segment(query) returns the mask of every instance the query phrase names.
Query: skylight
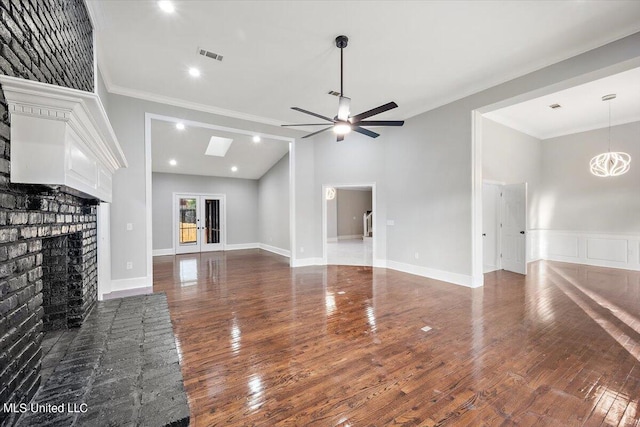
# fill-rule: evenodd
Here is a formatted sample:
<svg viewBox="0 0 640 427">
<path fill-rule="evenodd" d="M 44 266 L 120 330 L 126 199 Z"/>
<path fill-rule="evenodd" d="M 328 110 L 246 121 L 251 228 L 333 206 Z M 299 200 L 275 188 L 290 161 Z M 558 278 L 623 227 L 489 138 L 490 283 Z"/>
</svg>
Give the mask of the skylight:
<svg viewBox="0 0 640 427">
<path fill-rule="evenodd" d="M 205 152 L 206 155 L 213 156 L 224 157 L 226 154 L 233 140 L 229 138 L 224 138 L 220 137 L 212 136 Z"/>
</svg>

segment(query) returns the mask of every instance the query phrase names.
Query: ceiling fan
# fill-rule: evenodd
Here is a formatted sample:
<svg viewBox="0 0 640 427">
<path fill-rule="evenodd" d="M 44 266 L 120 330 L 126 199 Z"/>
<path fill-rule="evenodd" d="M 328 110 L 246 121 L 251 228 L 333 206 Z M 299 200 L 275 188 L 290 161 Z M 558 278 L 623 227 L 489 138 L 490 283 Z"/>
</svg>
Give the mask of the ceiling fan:
<svg viewBox="0 0 640 427">
<path fill-rule="evenodd" d="M 298 107 L 290 107 L 294 110 L 325 120 L 330 123 L 312 123 L 302 124 L 282 125 L 283 127 L 306 126 L 325 126 L 331 123 L 328 127 L 304 136 L 301 138 L 307 138 L 313 136 L 331 129 L 337 134 L 337 142 L 343 141 L 346 134 L 352 131 L 374 138 L 380 135 L 364 127 L 369 126 L 402 126 L 405 121 L 391 120 L 364 120 L 370 117 L 398 107 L 394 101 L 350 117 L 350 98 L 344 96 L 343 85 L 343 49 L 347 47 L 348 41 L 347 36 L 341 35 L 335 38 L 336 45 L 340 50 L 340 90 L 338 110 L 337 114 L 333 119 Z"/>
</svg>

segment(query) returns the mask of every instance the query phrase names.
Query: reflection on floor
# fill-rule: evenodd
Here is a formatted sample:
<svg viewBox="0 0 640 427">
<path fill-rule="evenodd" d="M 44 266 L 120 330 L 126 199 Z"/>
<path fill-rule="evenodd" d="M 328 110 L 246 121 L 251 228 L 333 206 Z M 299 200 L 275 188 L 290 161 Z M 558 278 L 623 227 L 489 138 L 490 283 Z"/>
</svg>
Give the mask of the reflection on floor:
<svg viewBox="0 0 640 427">
<path fill-rule="evenodd" d="M 484 288 L 472 289 L 386 269 L 357 266 L 313 266 L 290 269 L 287 258 L 258 249 L 154 258 L 154 291 L 166 292 L 180 350 L 193 425 L 457 425 L 640 426 L 640 272 L 593 267 L 555 262 L 531 262 L 528 276 L 502 271 L 486 274 Z"/>
<path fill-rule="evenodd" d="M 327 242 L 327 261 L 329 265 L 345 265 L 368 266 L 372 266 L 373 251 L 372 248 L 372 239 L 351 239 L 347 240 L 340 240 L 336 242 Z"/>
</svg>

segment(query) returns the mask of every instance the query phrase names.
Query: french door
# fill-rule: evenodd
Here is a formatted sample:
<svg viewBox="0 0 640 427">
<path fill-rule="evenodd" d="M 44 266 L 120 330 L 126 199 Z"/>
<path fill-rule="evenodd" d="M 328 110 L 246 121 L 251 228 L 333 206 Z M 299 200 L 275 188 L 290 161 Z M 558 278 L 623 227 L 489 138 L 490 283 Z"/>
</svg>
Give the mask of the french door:
<svg viewBox="0 0 640 427">
<path fill-rule="evenodd" d="M 225 238 L 225 214 L 224 195 L 182 194 L 175 194 L 174 199 L 175 218 L 174 222 L 175 242 L 175 250 L 177 254 L 224 250 Z"/>
</svg>

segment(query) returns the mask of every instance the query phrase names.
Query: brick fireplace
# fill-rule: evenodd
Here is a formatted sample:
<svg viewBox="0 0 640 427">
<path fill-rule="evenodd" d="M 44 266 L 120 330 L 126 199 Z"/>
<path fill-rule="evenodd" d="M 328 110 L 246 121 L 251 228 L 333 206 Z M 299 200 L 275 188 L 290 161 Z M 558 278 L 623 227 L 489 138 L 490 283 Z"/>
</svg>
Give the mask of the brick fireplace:
<svg viewBox="0 0 640 427">
<path fill-rule="evenodd" d="M 92 310 L 97 300 L 97 206 L 100 200 L 110 200 L 110 175 L 125 161 L 90 157 L 95 153 L 111 156 L 112 149 L 95 148 L 94 144 L 109 140 L 110 124 L 96 130 L 86 126 L 85 122 L 100 123 L 91 118 L 104 111 L 94 92 L 94 59 L 92 26 L 83 0 L 53 0 L 47 1 L 17 0 L 0 3 L 0 76 L 3 80 L 0 89 L 0 403 L 28 403 L 40 385 L 43 330 L 75 327 L 80 325 Z M 44 107 L 32 108 L 33 99 L 11 100 L 8 79 L 33 84 L 19 90 L 35 94 L 40 83 L 47 83 L 49 98 L 55 100 Z M 73 152 L 58 156 L 48 154 L 55 146 L 47 141 L 38 141 L 17 131 L 19 127 L 31 131 L 36 128 L 42 135 L 73 135 Z M 54 180 L 30 180 L 23 177 L 43 170 L 43 164 Z M 62 89 L 81 99 L 79 107 L 64 105 Z M 13 416 L 0 410 L 0 425 L 10 424 Z M 70 142 L 64 139 L 59 145 L 69 147 Z M 87 176 L 100 180 L 100 187 Z M 102 169 L 93 170 L 88 165 L 94 164 Z M 51 172 L 59 170 L 61 178 Z M 88 163 L 78 162 L 86 158 Z M 39 145 L 28 145 L 34 141 Z"/>
</svg>

